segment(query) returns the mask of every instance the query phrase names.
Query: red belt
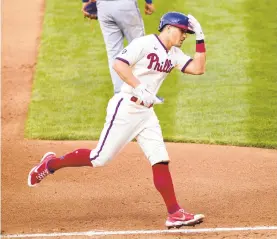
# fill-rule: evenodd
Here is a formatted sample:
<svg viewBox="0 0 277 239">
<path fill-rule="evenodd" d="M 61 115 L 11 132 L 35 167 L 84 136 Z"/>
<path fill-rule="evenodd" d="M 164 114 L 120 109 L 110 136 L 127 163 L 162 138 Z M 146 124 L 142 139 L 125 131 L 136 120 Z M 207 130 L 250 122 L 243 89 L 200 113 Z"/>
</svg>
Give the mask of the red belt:
<svg viewBox="0 0 277 239">
<path fill-rule="evenodd" d="M 134 96 L 132 96 L 130 100 L 131 100 L 131 101 L 136 103 L 138 100 L 138 98 Z M 144 106 L 143 100 L 140 104 L 140 105 Z M 148 108 L 150 108 L 154 105 L 152 103 Z"/>
</svg>

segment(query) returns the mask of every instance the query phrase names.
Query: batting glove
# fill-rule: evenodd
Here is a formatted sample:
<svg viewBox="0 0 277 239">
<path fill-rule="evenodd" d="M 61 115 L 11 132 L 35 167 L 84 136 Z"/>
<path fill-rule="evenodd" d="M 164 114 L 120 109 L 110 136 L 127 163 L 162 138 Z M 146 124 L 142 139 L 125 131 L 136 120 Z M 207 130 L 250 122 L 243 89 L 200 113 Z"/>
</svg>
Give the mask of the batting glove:
<svg viewBox="0 0 277 239">
<path fill-rule="evenodd" d="M 196 18 L 189 14 L 188 13 L 189 23 L 189 29 L 190 29 L 195 32 L 196 38 L 196 40 L 204 40 L 205 37 L 200 24 Z"/>
<path fill-rule="evenodd" d="M 138 99 L 137 105 L 143 103 L 144 106 L 149 107 L 154 104 L 155 100 L 155 96 L 151 91 L 147 89 L 145 85 L 141 84 L 140 84 L 135 88 L 133 89 L 133 93 Z"/>
</svg>

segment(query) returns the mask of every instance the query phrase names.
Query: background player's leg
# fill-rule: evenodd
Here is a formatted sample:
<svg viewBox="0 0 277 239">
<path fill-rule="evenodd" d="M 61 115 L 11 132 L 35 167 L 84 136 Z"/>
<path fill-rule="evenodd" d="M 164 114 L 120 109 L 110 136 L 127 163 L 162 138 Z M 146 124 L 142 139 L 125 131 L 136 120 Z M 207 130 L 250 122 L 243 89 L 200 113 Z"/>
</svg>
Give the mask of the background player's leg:
<svg viewBox="0 0 277 239">
<path fill-rule="evenodd" d="M 123 82 L 116 72 L 114 70 L 112 66 L 115 58 L 122 50 L 124 47 L 123 42 L 124 38 L 123 33 L 114 20 L 112 16 L 113 11 L 118 7 L 116 5 L 114 10 L 113 5 L 111 1 L 99 1 L 98 3 L 97 1 L 98 15 L 98 19 L 103 36 L 106 47 L 108 59 L 110 73 L 112 80 L 114 88 L 114 93 L 116 93 L 120 92 L 121 87 L 123 83 Z"/>
<path fill-rule="evenodd" d="M 145 35 L 145 32 L 143 20 L 139 9 L 136 1 L 132 1 L 126 0 L 128 1 L 118 1 L 117 3 L 119 6 L 116 12 L 114 12 L 114 17 L 117 24 L 120 28 L 127 40 L 129 44 L 134 39 Z M 120 17 L 123 16 L 125 17 Z"/>
</svg>

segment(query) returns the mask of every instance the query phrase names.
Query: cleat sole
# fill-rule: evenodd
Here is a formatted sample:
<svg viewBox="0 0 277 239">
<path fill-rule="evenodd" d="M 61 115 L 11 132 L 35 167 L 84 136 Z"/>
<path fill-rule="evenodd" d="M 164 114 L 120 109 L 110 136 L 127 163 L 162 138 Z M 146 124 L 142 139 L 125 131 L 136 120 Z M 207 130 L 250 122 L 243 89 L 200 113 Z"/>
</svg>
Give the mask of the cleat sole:
<svg viewBox="0 0 277 239">
<path fill-rule="evenodd" d="M 170 223 L 171 222 L 166 222 L 166 225 L 168 229 L 175 228 L 179 229 L 180 227 L 185 226 L 194 226 L 203 222 L 204 216 L 205 215 L 199 214 L 195 216 L 199 218 L 194 219 L 196 220 L 186 221 L 178 221 Z M 172 225 L 167 225 L 167 224 L 171 224 Z"/>
</svg>

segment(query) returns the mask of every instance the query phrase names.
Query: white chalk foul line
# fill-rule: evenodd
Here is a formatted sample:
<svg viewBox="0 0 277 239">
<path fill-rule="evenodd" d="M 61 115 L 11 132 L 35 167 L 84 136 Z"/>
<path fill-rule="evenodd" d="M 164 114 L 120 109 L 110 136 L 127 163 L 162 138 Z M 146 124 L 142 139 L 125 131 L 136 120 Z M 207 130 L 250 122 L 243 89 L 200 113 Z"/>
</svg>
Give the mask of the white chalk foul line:
<svg viewBox="0 0 277 239">
<path fill-rule="evenodd" d="M 201 233 L 206 233 L 223 232 L 246 231 L 251 231 L 272 230 L 276 230 L 277 232 L 277 226 L 257 226 L 255 227 L 245 227 L 223 228 L 212 228 L 190 229 L 185 229 L 163 230 L 141 230 L 119 231 L 95 231 L 79 232 L 57 233 L 51 233 L 29 234 L 18 234 L 2 235 L 2 238 L 20 238 L 41 237 L 45 237 L 78 236 L 95 236 L 118 235 L 127 235 L 150 234 L 178 234 Z"/>
</svg>

